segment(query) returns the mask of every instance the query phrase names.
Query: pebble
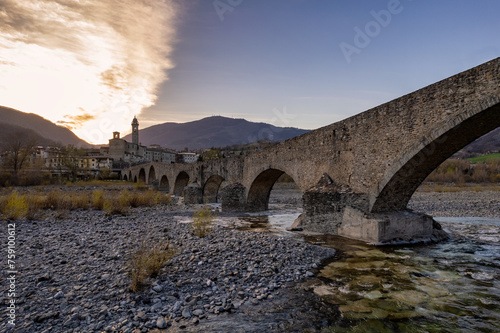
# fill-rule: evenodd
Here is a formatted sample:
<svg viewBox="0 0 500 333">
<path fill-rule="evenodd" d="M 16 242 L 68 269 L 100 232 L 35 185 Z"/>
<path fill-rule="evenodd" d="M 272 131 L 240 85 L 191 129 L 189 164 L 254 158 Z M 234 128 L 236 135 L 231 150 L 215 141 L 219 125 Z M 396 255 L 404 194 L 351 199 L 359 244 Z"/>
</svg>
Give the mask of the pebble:
<svg viewBox="0 0 500 333">
<path fill-rule="evenodd" d="M 160 316 L 159 318 L 158 316 L 156 323 L 156 327 L 160 329 L 163 329 L 167 327 L 167 323 L 164 318 L 165 317 Z"/>
<path fill-rule="evenodd" d="M 423 192 L 417 191 L 412 197 L 408 205 L 409 208 L 417 212 L 425 213 L 432 216 L 451 217 L 479 217 L 496 218 L 500 217 L 500 202 L 497 191 L 474 191 L 474 189 L 468 190 L 463 190 L 455 192 Z"/>
<path fill-rule="evenodd" d="M 188 224 L 180 223 L 170 210 L 151 208 L 134 208 L 128 216 L 106 216 L 102 211 L 88 210 L 70 211 L 62 220 L 53 216 L 41 221 L 23 221 L 16 224 L 17 241 L 25 248 L 17 264 L 25 269 L 16 282 L 19 292 L 16 322 L 23 323 L 23 332 L 43 332 L 51 330 L 55 332 L 93 332 L 100 331 L 147 332 L 155 328 L 164 329 L 169 326 L 167 319 L 178 321 L 180 326 L 196 325 L 205 318 L 223 313 L 241 311 L 242 304 L 265 304 L 288 282 L 294 283 L 306 278 L 322 260 L 334 255 L 334 250 L 313 245 L 297 240 L 268 234 L 237 230 L 215 225 L 207 237 L 199 238 L 192 235 Z M 152 243 L 156 241 L 168 242 L 175 247 L 177 254 L 151 283 L 150 287 L 135 293 L 131 292 L 127 261 L 142 240 Z M 7 332 L 6 321 L 0 321 L 0 331 Z"/>
<path fill-rule="evenodd" d="M 162 308 L 162 304 L 163 303 L 159 302 L 155 304 L 150 308 L 151 313 L 152 312 L 155 312 L 161 308 Z"/>
<path fill-rule="evenodd" d="M 185 307 L 183 311 L 182 310 L 182 314 L 183 318 L 187 319 L 191 318 L 192 315 L 191 314 L 189 307 Z"/>
<path fill-rule="evenodd" d="M 175 312 L 179 311 L 181 307 L 181 303 L 182 302 L 179 301 L 175 302 L 174 307 L 173 305 L 172 311 Z"/>
<path fill-rule="evenodd" d="M 64 293 L 61 291 L 57 292 L 54 296 L 54 298 L 59 299 L 64 297 Z"/>
<path fill-rule="evenodd" d="M 192 314 L 195 316 L 199 317 L 199 316 L 203 315 L 204 311 L 200 309 L 195 309 L 197 310 L 194 310 Z"/>
</svg>

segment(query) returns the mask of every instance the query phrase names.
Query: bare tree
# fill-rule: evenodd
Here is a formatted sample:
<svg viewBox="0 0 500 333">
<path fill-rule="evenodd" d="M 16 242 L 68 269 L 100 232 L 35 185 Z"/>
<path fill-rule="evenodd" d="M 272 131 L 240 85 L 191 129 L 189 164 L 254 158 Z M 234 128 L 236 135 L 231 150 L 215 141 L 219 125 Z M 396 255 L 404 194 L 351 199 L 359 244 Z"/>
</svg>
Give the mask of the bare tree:
<svg viewBox="0 0 500 333">
<path fill-rule="evenodd" d="M 12 171 L 14 176 L 17 176 L 18 172 L 26 165 L 29 163 L 30 157 L 33 153 L 33 149 L 37 141 L 33 136 L 27 135 L 25 131 L 15 130 L 4 138 L 2 146 L 3 163 L 6 170 Z"/>
<path fill-rule="evenodd" d="M 79 171 L 83 169 L 81 165 L 83 158 L 87 154 L 83 148 L 78 148 L 72 145 L 68 145 L 68 146 L 61 148 L 60 154 L 61 162 L 62 166 L 66 168 L 69 172 L 71 176 L 73 182 L 75 182 Z"/>
</svg>

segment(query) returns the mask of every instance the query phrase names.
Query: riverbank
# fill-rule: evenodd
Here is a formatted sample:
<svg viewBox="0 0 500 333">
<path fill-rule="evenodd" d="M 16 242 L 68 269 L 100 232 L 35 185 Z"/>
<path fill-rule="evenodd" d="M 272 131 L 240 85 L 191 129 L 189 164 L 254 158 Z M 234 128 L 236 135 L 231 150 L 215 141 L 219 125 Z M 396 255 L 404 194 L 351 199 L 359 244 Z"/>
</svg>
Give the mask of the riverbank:
<svg viewBox="0 0 500 333">
<path fill-rule="evenodd" d="M 102 211 L 90 209 L 60 212 L 47 212 L 41 220 L 15 222 L 17 242 L 16 311 L 16 330 L 7 328 L 7 308 L 1 309 L 0 332 L 191 332 L 301 332 L 307 329 L 311 332 L 319 331 L 340 316 L 335 307 L 325 306 L 320 297 L 314 295 L 307 286 L 317 275 L 324 259 L 333 257 L 334 249 L 312 245 L 300 240 L 263 233 L 237 230 L 241 223 L 235 214 L 220 214 L 218 224 L 206 238 L 192 236 L 189 229 L 193 208 L 180 203 L 146 208 L 132 208 L 126 216 L 108 216 Z M 417 191 L 408 206 L 412 209 L 435 216 L 469 216 L 500 217 L 500 204 L 497 190 L 448 191 L 442 192 Z M 131 254 L 142 241 L 149 242 L 168 241 L 175 246 L 177 254 L 144 291 L 134 293 L 129 290 L 130 282 L 127 264 Z M 283 184 L 270 195 L 270 208 L 278 211 L 289 210 L 300 211 L 301 194 L 289 184 Z M 7 301 L 7 278 L 3 275 L 0 279 L 2 303 Z M 1 221 L 2 230 L 7 230 L 7 221 Z M 2 231 L 2 242 L 6 243 L 7 233 Z M 5 259 L 2 268 L 6 271 Z"/>
<path fill-rule="evenodd" d="M 262 233 L 244 232 L 215 225 L 207 237 L 201 238 L 191 235 L 188 224 L 176 222 L 190 213 L 169 211 L 160 206 L 153 208 L 135 208 L 126 216 L 106 216 L 102 211 L 88 210 L 71 211 L 65 218 L 49 217 L 40 221 L 15 221 L 17 242 L 16 311 L 16 330 L 8 329 L 6 307 L 1 311 L 0 332 L 147 332 L 157 329 L 181 330 L 194 332 L 203 327 L 214 332 L 221 330 L 216 325 L 237 332 L 298 330 L 321 325 L 319 311 L 315 313 L 311 295 L 302 297 L 292 289 L 296 283 L 314 275 L 322 260 L 332 256 L 336 251 L 295 240 Z M 135 293 L 129 291 L 130 279 L 127 273 L 127 261 L 133 251 L 142 242 L 168 241 L 175 247 L 177 254 L 144 291 Z M 2 304 L 6 304 L 7 281 L 2 275 Z M 266 321 L 259 320 L 259 313 L 268 313 Z M 2 241 L 5 245 L 7 235 L 3 233 Z M 287 308 L 288 302 L 299 308 Z M 7 229 L 7 222 L 2 221 L 2 228 Z M 307 314 L 295 316 L 297 310 Z M 225 315 L 226 320 L 216 318 Z"/>
<path fill-rule="evenodd" d="M 500 218 L 500 192 L 497 187 L 483 187 L 479 186 L 471 187 L 443 187 L 440 189 L 450 189 L 442 192 L 429 191 L 432 189 L 424 186 L 415 193 L 408 204 L 408 208 L 418 212 L 425 213 L 437 217 L 477 217 Z"/>
</svg>

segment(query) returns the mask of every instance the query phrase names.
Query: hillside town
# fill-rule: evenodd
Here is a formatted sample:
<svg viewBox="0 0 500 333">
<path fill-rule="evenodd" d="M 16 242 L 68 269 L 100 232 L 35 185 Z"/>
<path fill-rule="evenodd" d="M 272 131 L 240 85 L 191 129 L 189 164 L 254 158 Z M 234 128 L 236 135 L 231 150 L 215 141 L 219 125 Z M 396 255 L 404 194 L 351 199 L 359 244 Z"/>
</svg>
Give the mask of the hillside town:
<svg viewBox="0 0 500 333">
<path fill-rule="evenodd" d="M 177 151 L 155 144 L 148 146 L 142 145 L 139 140 L 139 122 L 135 116 L 132 122 L 132 143 L 120 137 L 120 132 L 114 132 L 108 144 L 100 147 L 86 148 L 78 148 L 71 146 L 44 146 L 38 145 L 27 147 L 26 160 L 32 169 L 51 174 L 51 176 L 71 176 L 75 179 L 104 178 L 114 178 L 118 177 L 120 170 L 135 165 L 152 162 L 171 163 L 193 163 L 199 160 L 199 154 L 194 152 L 188 152 L 187 148 L 183 151 Z M 22 153 L 14 148 L 4 150 L 0 155 L 0 165 L 10 164 L 9 168 L 4 167 L 4 171 L 12 171 L 17 172 L 20 168 L 18 159 Z M 10 160 L 14 160 L 14 163 L 6 163 Z"/>
</svg>

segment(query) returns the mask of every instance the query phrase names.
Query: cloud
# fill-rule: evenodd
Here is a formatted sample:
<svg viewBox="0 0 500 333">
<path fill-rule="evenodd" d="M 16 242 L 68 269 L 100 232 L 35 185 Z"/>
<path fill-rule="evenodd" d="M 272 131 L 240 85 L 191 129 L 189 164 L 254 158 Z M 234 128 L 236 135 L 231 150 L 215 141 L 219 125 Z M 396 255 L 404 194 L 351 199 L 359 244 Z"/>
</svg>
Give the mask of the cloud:
<svg viewBox="0 0 500 333">
<path fill-rule="evenodd" d="M 85 1 L 67 0 L 0 0 L 0 91 L 6 91 L 0 97 L 1 103 L 24 111 L 38 113 L 51 120 L 70 125 L 77 125 L 75 132 L 84 139 L 93 142 L 105 142 L 113 130 L 127 130 L 132 117 L 156 102 L 159 85 L 167 79 L 167 71 L 174 67 L 170 57 L 175 39 L 175 29 L 180 9 L 179 0 L 89 0 Z M 84 108 L 86 117 L 80 118 Z"/>
<path fill-rule="evenodd" d="M 80 108 L 81 111 L 85 113 L 77 115 L 65 115 L 64 118 L 68 120 L 61 120 L 57 121 L 57 124 L 59 124 L 70 129 L 77 129 L 81 127 L 87 122 L 92 120 L 96 120 L 97 116 L 89 113 L 86 113 L 84 109 Z"/>
</svg>

